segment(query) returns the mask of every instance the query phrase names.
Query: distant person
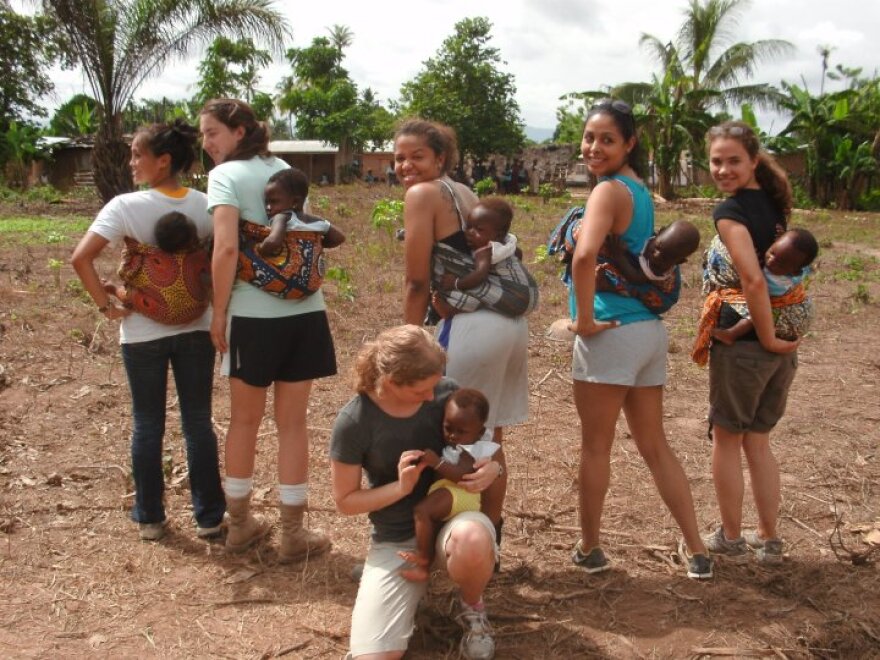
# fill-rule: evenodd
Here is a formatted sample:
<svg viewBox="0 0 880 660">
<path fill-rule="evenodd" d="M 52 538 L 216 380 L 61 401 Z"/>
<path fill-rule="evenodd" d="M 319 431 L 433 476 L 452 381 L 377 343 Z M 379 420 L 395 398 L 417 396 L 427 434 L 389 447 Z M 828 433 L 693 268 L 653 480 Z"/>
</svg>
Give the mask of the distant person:
<svg viewBox="0 0 880 660">
<path fill-rule="evenodd" d="M 767 279 L 762 270 L 766 265 L 766 255 L 779 234 L 786 231 L 792 205 L 792 191 L 786 174 L 770 155 L 763 151 L 754 130 L 744 122 L 728 121 L 711 128 L 706 135 L 710 173 L 719 191 L 729 196 L 714 209 L 713 216 L 719 237 L 730 256 L 733 271 L 739 279 L 739 292 L 715 288 L 707 276 L 710 297 L 745 299 L 753 329 L 732 343 L 713 341 L 709 353 L 709 421 L 713 440 L 712 471 L 722 524 L 705 540 L 709 551 L 733 561 L 744 561 L 752 548 L 760 561 L 777 564 L 783 560 L 783 543 L 778 534 L 777 523 L 781 495 L 779 468 L 770 443 L 770 434 L 785 412 L 789 390 L 796 374 L 798 340 L 790 341 L 777 337 Z M 744 495 L 741 455 L 745 454 L 758 518 L 756 529 L 742 532 L 742 506 Z M 708 321 L 722 330 L 735 326 L 742 318 L 721 306 L 716 319 Z M 706 303 L 702 314 L 716 314 L 716 306 Z"/>
<path fill-rule="evenodd" d="M 173 374 L 187 456 L 188 478 L 197 537 L 205 539 L 219 537 L 226 507 L 219 474 L 217 440 L 211 418 L 215 351 L 209 335 L 211 313 L 205 300 L 197 316 L 184 323 L 166 324 L 133 309 L 119 307 L 111 300 L 95 269 L 95 262 L 107 246 L 129 240 L 141 245 L 154 244 L 159 223 L 178 232 L 180 215 L 194 223 L 198 241 L 212 236 L 212 228 L 205 194 L 180 184 L 180 176 L 195 162 L 196 129 L 179 119 L 171 124 L 158 124 L 137 130 L 132 141 L 130 163 L 134 183 L 146 184 L 149 189 L 118 195 L 104 206 L 73 252 L 72 265 L 103 317 L 120 321 L 121 352 L 132 400 L 131 463 L 135 494 L 131 513 L 142 541 L 158 541 L 165 536 L 167 517 L 164 499 L 163 443 L 166 427 L 169 366 Z M 161 316 L 190 311 L 185 295 L 170 295 L 161 304 Z M 173 262 L 187 279 L 198 281 L 207 263 L 207 253 L 201 261 Z M 187 245 L 193 243 L 190 224 L 184 221 L 181 241 Z M 165 270 L 152 290 L 168 284 Z M 166 237 L 160 238 L 167 248 L 179 247 L 180 242 L 165 243 Z"/>
<path fill-rule="evenodd" d="M 365 183 L 370 184 L 374 183 L 376 180 L 376 178 L 373 173 L 372 169 L 368 169 L 365 175 L 364 174 L 364 179 Z"/>
<path fill-rule="evenodd" d="M 397 181 L 395 172 L 393 162 L 390 162 L 386 168 L 385 173 L 388 186 L 390 187 L 397 184 Z"/>
<path fill-rule="evenodd" d="M 320 186 L 326 186 L 330 185 L 331 182 L 328 174 L 323 172 L 320 176 L 318 184 Z"/>
</svg>

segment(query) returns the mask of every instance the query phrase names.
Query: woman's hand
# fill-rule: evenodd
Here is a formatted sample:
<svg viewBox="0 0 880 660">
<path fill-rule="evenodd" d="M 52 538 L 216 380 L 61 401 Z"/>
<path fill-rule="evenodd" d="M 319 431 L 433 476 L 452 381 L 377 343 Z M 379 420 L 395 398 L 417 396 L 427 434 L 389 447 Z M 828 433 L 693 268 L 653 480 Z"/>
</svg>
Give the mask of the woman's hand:
<svg viewBox="0 0 880 660">
<path fill-rule="evenodd" d="M 109 320 L 116 320 L 125 318 L 132 314 L 132 310 L 124 307 L 119 307 L 113 303 L 110 303 L 103 315 Z"/>
<path fill-rule="evenodd" d="M 568 327 L 569 331 L 586 338 L 600 333 L 606 330 L 619 326 L 619 321 L 596 321 L 592 319 L 586 320 L 579 319 L 574 320 Z"/>
<path fill-rule="evenodd" d="M 463 476 L 458 485 L 468 491 L 474 493 L 481 492 L 488 488 L 503 472 L 502 467 L 500 463 L 490 458 L 478 459 L 474 464 L 475 471 Z"/>
<path fill-rule="evenodd" d="M 401 495 L 405 496 L 410 494 L 414 488 L 423 470 L 427 467 L 427 463 L 421 460 L 425 452 L 419 450 L 407 450 L 402 453 L 398 465 L 398 478 L 399 488 Z"/>
<path fill-rule="evenodd" d="M 774 338 L 765 345 L 762 341 L 762 347 L 767 351 L 780 354 L 787 354 L 796 351 L 800 343 L 800 339 L 791 341 L 773 337 Z"/>
<path fill-rule="evenodd" d="M 220 312 L 213 310 L 212 320 L 210 328 L 210 334 L 211 340 L 216 350 L 221 354 L 228 352 L 228 347 L 226 337 L 226 327 L 227 321 L 225 311 Z"/>
</svg>

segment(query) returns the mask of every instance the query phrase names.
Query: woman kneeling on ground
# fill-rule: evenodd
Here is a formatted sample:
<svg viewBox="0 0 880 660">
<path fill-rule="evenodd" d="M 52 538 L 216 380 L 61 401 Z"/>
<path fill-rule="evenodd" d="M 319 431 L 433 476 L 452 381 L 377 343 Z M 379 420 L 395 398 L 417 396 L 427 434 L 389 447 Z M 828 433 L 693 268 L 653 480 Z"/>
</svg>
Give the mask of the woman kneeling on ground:
<svg viewBox="0 0 880 660">
<path fill-rule="evenodd" d="M 372 526 L 372 538 L 352 615 L 351 655 L 356 658 L 400 659 L 405 653 L 412 633 L 417 606 L 427 589 L 427 582 L 412 582 L 399 573 L 409 565 L 400 555 L 416 551 L 413 507 L 426 496 L 435 476 L 423 458 L 427 448 L 441 454 L 444 446 L 442 423 L 446 398 L 458 386 L 442 376 L 447 357 L 440 346 L 424 328 L 407 325 L 386 330 L 361 350 L 356 363 L 357 395 L 341 409 L 334 425 L 330 449 L 333 497 L 340 513 L 351 515 L 368 513 Z M 482 599 L 484 590 L 492 576 L 496 553 L 494 525 L 480 512 L 464 512 L 447 521 L 437 534 L 435 569 L 445 570 L 461 592 L 460 621 L 465 631 L 460 645 L 464 658 L 485 659 L 494 657 L 494 643 Z M 476 471 L 464 477 L 460 484 L 473 492 L 483 492 L 498 478 L 500 469 L 496 460 L 476 461 Z M 362 487 L 362 471 L 366 472 L 369 487 Z"/>
</svg>

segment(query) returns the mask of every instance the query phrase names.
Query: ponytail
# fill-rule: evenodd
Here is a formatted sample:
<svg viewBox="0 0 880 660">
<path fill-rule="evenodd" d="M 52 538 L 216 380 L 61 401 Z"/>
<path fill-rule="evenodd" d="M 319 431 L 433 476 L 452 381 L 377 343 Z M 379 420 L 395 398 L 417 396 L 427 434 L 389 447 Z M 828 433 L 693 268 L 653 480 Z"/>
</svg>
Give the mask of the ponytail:
<svg viewBox="0 0 880 660">
<path fill-rule="evenodd" d="M 793 197 L 792 188 L 786 173 L 771 155 L 761 149 L 757 157 L 757 165 L 755 169 L 755 177 L 762 190 L 766 192 L 787 222 L 791 214 L 793 203 Z"/>
</svg>

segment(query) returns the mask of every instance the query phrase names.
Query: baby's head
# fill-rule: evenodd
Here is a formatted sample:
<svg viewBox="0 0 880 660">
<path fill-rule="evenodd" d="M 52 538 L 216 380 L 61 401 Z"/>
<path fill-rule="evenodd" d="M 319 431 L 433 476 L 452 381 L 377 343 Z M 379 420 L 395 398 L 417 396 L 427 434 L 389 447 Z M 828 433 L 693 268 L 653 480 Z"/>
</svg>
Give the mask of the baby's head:
<svg viewBox="0 0 880 660">
<path fill-rule="evenodd" d="M 157 220 L 155 228 L 155 238 L 157 246 L 163 251 L 170 253 L 192 250 L 198 247 L 199 240 L 196 226 L 192 219 L 180 212 L 171 212 L 162 216 Z"/>
<path fill-rule="evenodd" d="M 667 272 L 676 265 L 684 263 L 690 255 L 694 253 L 699 246 L 700 240 L 699 230 L 691 223 L 685 220 L 678 220 L 662 228 L 647 241 L 644 252 L 645 257 L 652 270 L 658 274 Z"/>
<path fill-rule="evenodd" d="M 468 246 L 473 250 L 485 247 L 490 241 L 503 242 L 510 228 L 513 214 L 512 207 L 500 197 L 488 197 L 483 199 L 473 208 L 465 222 L 465 236 Z"/>
<path fill-rule="evenodd" d="M 807 230 L 798 228 L 787 231 L 777 238 L 765 254 L 765 266 L 773 275 L 798 275 L 803 268 L 811 264 L 818 254 L 818 244 L 814 236 Z"/>
<path fill-rule="evenodd" d="M 309 181 L 305 173 L 294 166 L 274 173 L 269 179 L 264 191 L 264 201 L 267 213 L 270 218 L 279 213 L 289 210 L 293 210 L 297 212 L 302 212 L 304 203 L 308 195 Z"/>
<path fill-rule="evenodd" d="M 485 430 L 485 424 L 488 417 L 489 407 L 488 399 L 479 391 L 469 388 L 461 388 L 452 393 L 447 400 L 444 413 L 443 428 L 444 441 L 449 445 L 472 444 L 479 440 Z"/>
</svg>

